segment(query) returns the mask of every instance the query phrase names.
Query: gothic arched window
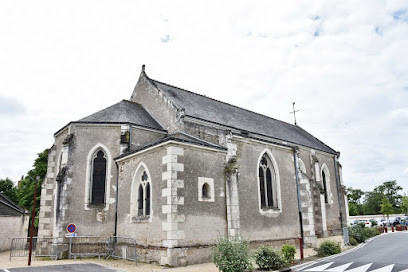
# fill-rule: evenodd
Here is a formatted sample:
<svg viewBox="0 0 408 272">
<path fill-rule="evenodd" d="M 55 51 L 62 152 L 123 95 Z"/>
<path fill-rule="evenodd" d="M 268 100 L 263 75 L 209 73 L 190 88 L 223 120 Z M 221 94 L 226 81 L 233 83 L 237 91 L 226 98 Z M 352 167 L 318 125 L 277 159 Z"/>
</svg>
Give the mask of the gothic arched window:
<svg viewBox="0 0 408 272">
<path fill-rule="evenodd" d="M 323 170 L 322 175 L 322 179 L 323 185 L 324 195 L 325 203 L 328 203 L 328 197 L 326 176 Z"/>
<path fill-rule="evenodd" d="M 150 178 L 148 172 L 143 163 L 142 163 L 137 169 L 132 183 L 131 198 L 131 214 L 133 218 L 135 216 L 136 222 L 140 222 L 145 220 L 143 216 L 151 216 L 151 184 Z M 143 218 L 136 218 L 141 216 Z"/>
<path fill-rule="evenodd" d="M 269 157 L 266 152 L 262 157 L 259 163 L 259 167 L 258 172 L 259 181 L 260 199 L 261 209 L 273 209 L 278 208 L 278 201 L 277 182 L 276 173 L 273 165 Z"/>
<path fill-rule="evenodd" d="M 91 204 L 104 204 L 105 202 L 105 198 L 106 176 L 106 161 L 105 154 L 102 150 L 98 150 L 94 156 L 92 163 L 92 185 Z"/>
<path fill-rule="evenodd" d="M 139 185 L 138 194 L 138 216 L 140 216 L 144 214 L 144 209 L 143 205 L 144 207 L 143 194 L 144 196 L 143 188 L 142 184 Z"/>
<path fill-rule="evenodd" d="M 330 173 L 329 169 L 326 164 L 323 164 L 321 168 L 321 185 L 322 193 L 324 197 L 324 203 L 331 205 L 333 204 L 333 197 L 331 192 L 330 179 Z M 323 203 L 323 198 L 322 201 Z"/>
</svg>

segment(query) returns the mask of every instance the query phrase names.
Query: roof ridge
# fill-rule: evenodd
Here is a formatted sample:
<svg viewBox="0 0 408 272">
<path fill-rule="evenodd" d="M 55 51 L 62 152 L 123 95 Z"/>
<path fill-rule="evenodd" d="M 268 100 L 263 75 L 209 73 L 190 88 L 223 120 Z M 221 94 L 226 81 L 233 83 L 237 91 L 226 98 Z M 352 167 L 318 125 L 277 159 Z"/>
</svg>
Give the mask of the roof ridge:
<svg viewBox="0 0 408 272">
<path fill-rule="evenodd" d="M 277 121 L 291 126 L 298 127 L 298 125 L 294 125 L 284 121 L 268 116 L 264 114 L 259 113 L 251 110 L 246 109 L 242 107 L 238 106 L 219 100 L 215 99 L 211 97 L 207 96 L 197 93 L 178 87 L 173 85 L 156 80 L 148 77 L 151 81 L 166 85 L 180 90 L 183 91 L 206 98 L 210 99 L 214 101 L 222 103 L 236 108 L 262 116 L 268 118 L 272 119 Z"/>
<path fill-rule="evenodd" d="M 122 99 L 123 102 L 126 102 L 138 105 L 138 106 L 142 106 L 143 105 L 137 102 L 125 99 Z"/>
</svg>

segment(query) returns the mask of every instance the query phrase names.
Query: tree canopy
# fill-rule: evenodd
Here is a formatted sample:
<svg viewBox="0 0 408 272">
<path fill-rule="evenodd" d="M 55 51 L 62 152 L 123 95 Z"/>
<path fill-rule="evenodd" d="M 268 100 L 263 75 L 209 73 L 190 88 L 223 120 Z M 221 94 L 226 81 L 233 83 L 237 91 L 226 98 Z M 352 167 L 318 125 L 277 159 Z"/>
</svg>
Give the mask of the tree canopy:
<svg viewBox="0 0 408 272">
<path fill-rule="evenodd" d="M 364 192 L 360 189 L 355 189 L 351 187 L 347 188 L 347 194 L 349 205 L 349 215 L 363 215 L 380 214 L 385 212 L 391 212 L 388 214 L 397 213 L 408 213 L 408 197 L 404 197 L 398 193 L 404 189 L 397 184 L 396 180 L 391 181 L 387 181 L 382 184 L 375 187 L 373 191 Z"/>
<path fill-rule="evenodd" d="M 0 179 L 0 193 L 4 194 L 5 196 L 17 204 L 18 203 L 17 190 L 17 189 L 13 183 L 9 178 L 4 178 L 6 179 Z"/>
<path fill-rule="evenodd" d="M 39 177 L 37 188 L 36 209 L 35 208 L 36 216 L 34 223 L 37 228 L 38 226 L 38 216 L 40 207 L 41 191 L 41 186 L 42 182 L 46 175 L 47 170 L 48 156 L 48 149 L 45 149 L 43 152 L 39 153 L 33 164 L 33 169 L 29 170 L 25 178 L 23 178 L 16 187 L 11 180 L 7 178 L 3 180 L 0 180 L 0 192 L 4 193 L 7 197 L 13 201 L 21 207 L 31 212 L 33 207 L 34 198 L 35 182 L 37 177 Z"/>
</svg>

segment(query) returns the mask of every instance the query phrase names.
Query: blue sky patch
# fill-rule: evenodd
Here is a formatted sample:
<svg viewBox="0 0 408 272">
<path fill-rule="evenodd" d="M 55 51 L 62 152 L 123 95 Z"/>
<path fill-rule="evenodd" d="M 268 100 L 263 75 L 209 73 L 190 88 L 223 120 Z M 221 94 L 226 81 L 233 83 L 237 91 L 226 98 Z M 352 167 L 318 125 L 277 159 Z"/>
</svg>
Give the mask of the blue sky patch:
<svg viewBox="0 0 408 272">
<path fill-rule="evenodd" d="M 18 114 L 23 113 L 26 111 L 25 107 L 18 101 L 14 99 L 2 96 L 0 96 L 0 115 L 5 115 L 10 116 Z"/>
<path fill-rule="evenodd" d="M 374 32 L 380 36 L 383 36 L 384 33 L 382 28 L 378 26 L 376 26 L 374 30 L 376 31 Z"/>
<path fill-rule="evenodd" d="M 170 40 L 170 36 L 171 35 L 167 34 L 163 37 L 161 37 L 161 41 L 164 43 L 168 42 Z"/>
<path fill-rule="evenodd" d="M 398 20 L 398 21 L 400 20 L 406 22 L 408 22 L 408 14 L 407 9 L 400 9 L 402 10 L 397 10 L 397 11 L 393 13 L 393 16 L 394 20 Z"/>
</svg>

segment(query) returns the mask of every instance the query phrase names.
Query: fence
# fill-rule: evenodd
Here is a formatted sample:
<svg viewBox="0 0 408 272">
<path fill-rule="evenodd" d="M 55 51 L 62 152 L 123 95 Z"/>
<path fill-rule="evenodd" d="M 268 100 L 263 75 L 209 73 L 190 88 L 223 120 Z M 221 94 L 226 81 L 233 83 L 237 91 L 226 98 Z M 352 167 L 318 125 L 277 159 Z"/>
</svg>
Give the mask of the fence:
<svg viewBox="0 0 408 272">
<path fill-rule="evenodd" d="M 36 257 L 52 257 L 56 259 L 58 255 L 58 245 L 58 239 L 50 237 L 33 237 L 32 250 L 32 255 Z M 19 237 L 17 238 L 12 238 L 11 244 L 10 257 L 25 257 L 29 255 L 29 246 L 30 238 L 24 237 Z"/>
<path fill-rule="evenodd" d="M 63 252 L 62 248 L 65 246 L 65 252 L 68 248 L 68 258 L 87 257 L 106 257 L 106 259 L 110 257 L 123 259 L 137 262 L 137 244 L 136 239 L 128 237 L 115 237 L 93 236 L 76 236 L 74 237 L 70 237 L 68 243 L 58 243 L 58 238 L 42 237 L 33 237 L 33 256 L 39 257 L 42 256 L 55 257 L 55 260 L 59 255 L 59 251 Z M 13 238 L 11 246 L 10 257 L 23 257 L 28 256 L 29 246 L 29 238 Z"/>
</svg>

